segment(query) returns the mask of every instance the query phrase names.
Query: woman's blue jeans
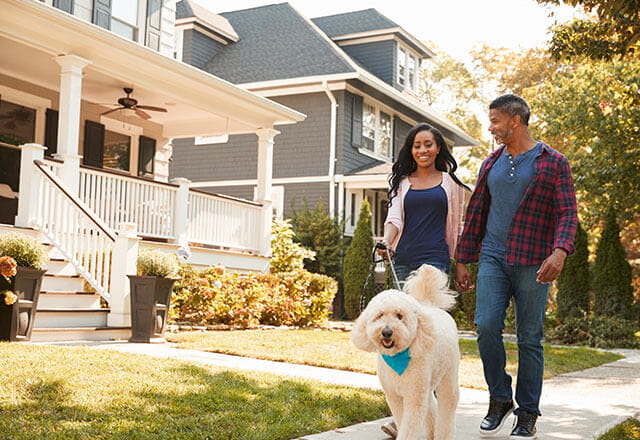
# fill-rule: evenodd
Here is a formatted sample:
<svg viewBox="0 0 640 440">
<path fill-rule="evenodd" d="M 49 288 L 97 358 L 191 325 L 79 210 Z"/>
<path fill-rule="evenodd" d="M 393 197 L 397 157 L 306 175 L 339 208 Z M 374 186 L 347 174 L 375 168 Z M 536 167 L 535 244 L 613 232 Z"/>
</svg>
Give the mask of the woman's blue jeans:
<svg viewBox="0 0 640 440">
<path fill-rule="evenodd" d="M 417 263 L 419 264 L 394 265 L 394 267 L 398 280 L 402 288 L 404 285 L 404 283 L 412 272 L 421 267 L 423 263 Z M 440 264 L 436 264 L 428 263 L 444 272 L 448 275 L 450 267 Z"/>
<path fill-rule="evenodd" d="M 503 259 L 481 254 L 477 278 L 475 323 L 477 327 L 479 352 L 483 363 L 484 373 L 491 397 L 503 403 L 512 399 L 511 377 L 505 370 L 506 356 L 502 335 L 506 313 L 511 297 L 514 297 L 518 354 L 518 369 L 515 399 L 520 410 L 534 412 L 540 415 L 539 404 L 541 394 L 544 368 L 543 348 L 541 342 L 544 333 L 543 326 L 549 284 L 543 284 L 536 281 L 537 271 L 541 265 L 521 266 L 510 266 L 505 264 Z"/>
</svg>

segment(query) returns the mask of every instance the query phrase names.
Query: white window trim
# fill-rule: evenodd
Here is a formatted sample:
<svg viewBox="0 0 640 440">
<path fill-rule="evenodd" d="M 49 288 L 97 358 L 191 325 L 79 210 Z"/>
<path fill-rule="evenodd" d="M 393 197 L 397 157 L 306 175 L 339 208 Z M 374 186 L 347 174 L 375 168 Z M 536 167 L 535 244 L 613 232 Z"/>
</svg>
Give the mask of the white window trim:
<svg viewBox="0 0 640 440">
<path fill-rule="evenodd" d="M 397 73 L 396 83 L 400 86 L 413 92 L 418 94 L 418 80 L 420 73 L 421 58 L 417 53 L 409 48 L 409 47 L 398 40 L 396 40 L 398 45 L 397 56 L 398 57 L 396 69 Z M 415 59 L 415 69 L 413 82 L 409 85 L 409 60 L 411 56 Z M 404 50 L 405 84 L 400 84 L 400 78 L 401 54 Z"/>
<path fill-rule="evenodd" d="M 36 112 L 34 142 L 41 145 L 44 145 L 45 125 L 45 117 L 46 109 L 51 107 L 51 100 L 34 95 L 15 89 L 0 85 L 0 95 L 3 100 L 17 104 L 34 109 Z"/>
<path fill-rule="evenodd" d="M 133 176 L 137 176 L 139 156 L 139 138 L 143 133 L 143 128 L 139 126 L 133 125 L 119 120 L 113 119 L 104 116 L 100 116 L 100 122 L 105 126 L 105 130 L 114 132 L 131 137 L 130 165 L 130 169 L 128 171 L 122 170 L 116 170 L 127 173 Z M 108 169 L 113 169 L 108 167 L 104 167 Z"/>
<path fill-rule="evenodd" d="M 364 112 L 364 106 L 369 105 L 375 109 L 375 122 L 374 145 L 374 150 L 372 151 L 362 147 L 357 150 L 363 154 L 379 160 L 386 161 L 392 160 L 393 156 L 393 124 L 395 116 L 394 112 L 374 101 L 365 98 L 363 102 L 363 114 Z M 390 116 L 391 131 L 390 138 L 389 155 L 384 155 L 380 153 L 380 112 L 383 112 Z M 364 120 L 363 122 L 363 131 L 364 129 Z M 364 113 L 363 115 L 363 121 L 364 119 Z"/>
<path fill-rule="evenodd" d="M 194 139 L 194 144 L 199 146 L 217 144 L 225 144 L 229 142 L 229 135 L 227 134 L 216 136 L 196 136 Z"/>
</svg>

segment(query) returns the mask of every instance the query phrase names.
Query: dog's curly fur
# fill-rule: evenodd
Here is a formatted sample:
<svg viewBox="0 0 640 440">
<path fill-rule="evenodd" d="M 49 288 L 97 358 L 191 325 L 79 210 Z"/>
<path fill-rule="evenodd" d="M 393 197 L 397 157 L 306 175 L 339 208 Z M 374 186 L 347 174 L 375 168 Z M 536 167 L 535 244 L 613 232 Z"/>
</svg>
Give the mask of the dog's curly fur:
<svg viewBox="0 0 640 440">
<path fill-rule="evenodd" d="M 387 290 L 375 296 L 354 324 L 351 337 L 353 344 L 361 350 L 378 352 L 377 373 L 398 429 L 397 440 L 414 440 L 423 439 L 450 440 L 455 438 L 455 413 L 459 397 L 458 372 L 460 355 L 455 321 L 446 311 L 455 305 L 455 296 L 448 288 L 448 278 L 443 272 L 429 265 L 423 265 L 407 280 L 404 289 L 407 293 L 396 290 Z M 403 374 L 399 375 L 384 362 L 382 354 L 393 355 L 410 347 L 411 360 Z M 436 391 L 437 400 L 433 397 Z"/>
</svg>

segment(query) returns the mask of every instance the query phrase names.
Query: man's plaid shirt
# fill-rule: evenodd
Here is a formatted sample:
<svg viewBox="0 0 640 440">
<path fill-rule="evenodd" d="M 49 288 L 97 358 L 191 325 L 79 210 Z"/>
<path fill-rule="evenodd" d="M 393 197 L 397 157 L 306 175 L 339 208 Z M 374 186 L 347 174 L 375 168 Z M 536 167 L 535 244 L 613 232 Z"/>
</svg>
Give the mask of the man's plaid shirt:
<svg viewBox="0 0 640 440">
<path fill-rule="evenodd" d="M 569 254 L 573 252 L 573 242 L 577 225 L 577 210 L 574 187 L 569 164 L 564 156 L 543 143 L 540 154 L 536 157 L 533 177 L 514 216 L 506 241 L 507 250 L 504 258 L 505 264 L 518 266 L 539 264 L 550 255 L 555 248 L 565 249 Z M 487 184 L 487 177 L 491 168 L 505 148 L 504 145 L 484 160 L 466 214 L 466 221 L 458 247 L 456 261 L 463 263 L 477 262 L 486 227 L 491 198 Z"/>
</svg>

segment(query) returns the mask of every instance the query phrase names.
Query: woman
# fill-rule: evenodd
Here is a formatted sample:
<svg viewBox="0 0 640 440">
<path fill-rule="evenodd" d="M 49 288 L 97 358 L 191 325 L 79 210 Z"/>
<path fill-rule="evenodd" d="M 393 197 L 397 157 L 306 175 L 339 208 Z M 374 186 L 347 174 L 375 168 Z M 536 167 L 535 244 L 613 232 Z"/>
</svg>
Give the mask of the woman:
<svg viewBox="0 0 640 440">
<path fill-rule="evenodd" d="M 409 131 L 396 161 L 393 165 L 389 191 L 389 208 L 384 230 L 384 238 L 380 241 L 394 253 L 395 269 L 400 282 L 405 281 L 409 274 L 423 264 L 431 264 L 449 274 L 450 260 L 454 254 L 458 239 L 462 231 L 463 219 L 464 189 L 469 189 L 454 175 L 457 165 L 441 133 L 436 129 L 424 123 L 420 123 Z"/>
</svg>

